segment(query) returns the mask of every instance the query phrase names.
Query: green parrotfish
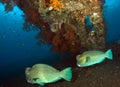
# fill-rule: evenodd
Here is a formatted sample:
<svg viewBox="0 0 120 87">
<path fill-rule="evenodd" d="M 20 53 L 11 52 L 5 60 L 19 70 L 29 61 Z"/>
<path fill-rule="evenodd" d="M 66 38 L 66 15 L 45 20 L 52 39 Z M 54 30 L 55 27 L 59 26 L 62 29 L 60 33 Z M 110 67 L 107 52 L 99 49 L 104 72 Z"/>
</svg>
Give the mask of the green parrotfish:
<svg viewBox="0 0 120 87">
<path fill-rule="evenodd" d="M 72 77 L 72 72 L 71 67 L 69 67 L 61 71 L 58 70 L 53 67 L 46 64 L 36 64 L 31 67 L 27 67 L 25 71 L 26 78 L 28 83 L 34 84 L 38 84 L 42 86 L 44 86 L 44 84 L 49 83 L 55 82 L 59 80 L 64 79 L 67 81 L 71 81 Z"/>
<path fill-rule="evenodd" d="M 85 67 L 89 66 L 103 62 L 106 58 L 110 59 L 111 61 L 113 57 L 111 49 L 110 49 L 105 52 L 97 50 L 88 51 L 84 52 L 80 55 L 78 55 L 76 56 L 77 64 L 78 67 Z"/>
</svg>

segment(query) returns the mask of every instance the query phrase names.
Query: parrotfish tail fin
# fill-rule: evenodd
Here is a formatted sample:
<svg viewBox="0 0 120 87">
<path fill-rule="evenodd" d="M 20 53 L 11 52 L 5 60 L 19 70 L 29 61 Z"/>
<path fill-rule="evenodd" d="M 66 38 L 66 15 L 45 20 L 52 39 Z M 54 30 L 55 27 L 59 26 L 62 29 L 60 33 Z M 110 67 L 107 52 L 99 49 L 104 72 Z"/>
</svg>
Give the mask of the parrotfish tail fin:
<svg viewBox="0 0 120 87">
<path fill-rule="evenodd" d="M 72 77 L 72 72 L 71 67 L 69 67 L 61 71 L 61 77 L 67 81 L 71 81 Z"/>
<path fill-rule="evenodd" d="M 107 58 L 112 60 L 113 58 L 112 50 L 110 49 L 108 50 L 106 50 L 108 51 L 104 53 L 106 54 Z"/>
</svg>

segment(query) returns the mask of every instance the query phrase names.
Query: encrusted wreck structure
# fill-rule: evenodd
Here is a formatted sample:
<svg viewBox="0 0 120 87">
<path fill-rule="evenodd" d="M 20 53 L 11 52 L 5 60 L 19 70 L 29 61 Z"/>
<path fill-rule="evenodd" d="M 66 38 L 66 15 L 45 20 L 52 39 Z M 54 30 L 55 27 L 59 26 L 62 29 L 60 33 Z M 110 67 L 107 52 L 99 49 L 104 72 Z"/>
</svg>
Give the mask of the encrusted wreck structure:
<svg viewBox="0 0 120 87">
<path fill-rule="evenodd" d="M 103 0 L 1 0 L 1 2 L 6 3 L 7 3 L 6 8 L 7 9 L 12 7 L 11 2 L 13 2 L 15 6 L 16 5 L 17 5 L 24 11 L 25 15 L 26 21 L 32 24 L 33 24 L 41 29 L 41 32 L 36 36 L 41 39 L 40 40 L 38 43 L 44 42 L 42 43 L 48 43 L 53 45 L 53 50 L 59 52 L 70 52 L 74 53 L 82 51 L 84 49 L 90 50 L 93 49 L 104 49 L 105 47 L 105 28 L 102 9 Z"/>
</svg>

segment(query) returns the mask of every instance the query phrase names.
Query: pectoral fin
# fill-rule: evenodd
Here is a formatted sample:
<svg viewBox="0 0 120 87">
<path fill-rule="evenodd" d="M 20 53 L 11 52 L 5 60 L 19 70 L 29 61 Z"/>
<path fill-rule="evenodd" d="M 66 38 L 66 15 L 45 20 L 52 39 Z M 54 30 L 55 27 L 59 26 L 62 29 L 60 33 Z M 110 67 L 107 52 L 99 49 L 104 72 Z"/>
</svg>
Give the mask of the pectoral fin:
<svg viewBox="0 0 120 87">
<path fill-rule="evenodd" d="M 34 82 L 42 86 L 44 86 L 45 83 L 41 82 L 40 78 L 36 78 L 32 79 Z"/>
<path fill-rule="evenodd" d="M 45 84 L 41 82 L 39 84 L 40 86 L 44 86 Z"/>
</svg>

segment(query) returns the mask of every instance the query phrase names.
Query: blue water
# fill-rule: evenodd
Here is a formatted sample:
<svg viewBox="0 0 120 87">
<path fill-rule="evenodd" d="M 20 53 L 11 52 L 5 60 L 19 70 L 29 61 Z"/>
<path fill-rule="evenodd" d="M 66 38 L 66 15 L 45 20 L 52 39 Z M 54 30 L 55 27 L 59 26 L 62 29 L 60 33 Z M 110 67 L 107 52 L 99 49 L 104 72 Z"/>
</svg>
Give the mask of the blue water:
<svg viewBox="0 0 120 87">
<path fill-rule="evenodd" d="M 107 28 L 106 31 L 107 29 L 107 38 L 106 42 L 109 43 L 115 42 L 119 40 L 120 40 L 120 0 L 106 0 L 106 3 L 104 5 L 105 9 L 104 7 L 104 12 L 105 20 Z"/>
<path fill-rule="evenodd" d="M 23 73 L 24 73 L 25 68 L 28 66 L 30 66 L 36 63 L 52 63 L 54 59 L 54 61 L 59 60 L 56 58 L 59 58 L 58 54 L 56 53 L 51 52 L 50 50 L 52 46 L 50 45 L 45 44 L 43 45 L 37 45 L 37 41 L 39 41 L 34 37 L 38 34 L 39 30 L 32 29 L 35 31 L 30 31 L 28 32 L 24 30 L 23 31 L 24 16 L 23 18 L 24 13 L 16 6 L 14 7 L 13 11 L 6 13 L 4 10 L 4 5 L 2 4 L 0 4 L 0 79 L 11 77 L 18 74 Z M 36 28 L 34 27 L 30 26 L 32 27 L 30 28 Z"/>
<path fill-rule="evenodd" d="M 24 70 L 27 66 L 31 66 L 32 64 L 39 63 L 51 63 L 59 59 L 59 55 L 56 53 L 51 52 L 50 48 L 53 46 L 45 44 L 43 45 L 38 45 L 36 44 L 38 40 L 35 37 L 39 31 L 40 30 L 30 31 L 28 32 L 23 30 L 24 16 L 23 16 L 24 14 L 16 5 L 13 10 L 7 13 L 4 10 L 4 5 L 2 4 L 0 4 L 0 80 L 6 79 L 24 72 Z M 106 31 L 107 37 L 106 42 L 109 43 L 116 42 L 114 41 L 120 40 L 120 18 L 120 0 L 106 0 L 106 2 L 104 5 L 104 15 L 107 28 Z M 31 26 L 31 28 L 37 28 L 32 26 Z"/>
</svg>

